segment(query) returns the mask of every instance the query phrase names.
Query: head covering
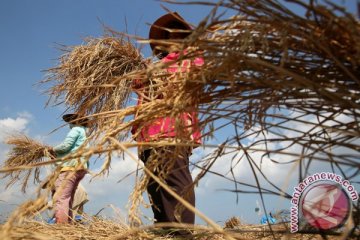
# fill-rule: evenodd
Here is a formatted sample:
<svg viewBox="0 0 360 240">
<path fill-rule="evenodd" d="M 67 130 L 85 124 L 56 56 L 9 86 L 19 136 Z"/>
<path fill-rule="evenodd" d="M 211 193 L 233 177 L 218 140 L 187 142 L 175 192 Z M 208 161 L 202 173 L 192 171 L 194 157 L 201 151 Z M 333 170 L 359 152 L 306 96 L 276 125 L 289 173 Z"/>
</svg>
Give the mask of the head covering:
<svg viewBox="0 0 360 240">
<path fill-rule="evenodd" d="M 62 116 L 63 120 L 66 122 L 79 125 L 86 127 L 88 127 L 89 123 L 90 122 L 88 118 L 85 118 L 79 115 L 80 114 L 73 113 L 69 113 L 71 114 L 66 114 Z M 78 119 L 80 120 L 77 120 Z"/>
<path fill-rule="evenodd" d="M 176 12 L 171 12 L 169 13 L 164 15 L 159 18 L 151 25 L 149 33 L 149 39 L 151 40 L 170 39 L 169 31 L 163 28 L 165 28 L 183 30 L 190 30 L 192 29 L 190 25 Z M 151 42 L 150 46 L 154 54 L 157 55 L 162 54 L 160 55 L 168 54 L 155 47 L 159 44 Z M 178 33 L 180 39 L 181 38 L 185 38 L 191 33 L 189 32 L 185 32 L 183 33 Z"/>
</svg>

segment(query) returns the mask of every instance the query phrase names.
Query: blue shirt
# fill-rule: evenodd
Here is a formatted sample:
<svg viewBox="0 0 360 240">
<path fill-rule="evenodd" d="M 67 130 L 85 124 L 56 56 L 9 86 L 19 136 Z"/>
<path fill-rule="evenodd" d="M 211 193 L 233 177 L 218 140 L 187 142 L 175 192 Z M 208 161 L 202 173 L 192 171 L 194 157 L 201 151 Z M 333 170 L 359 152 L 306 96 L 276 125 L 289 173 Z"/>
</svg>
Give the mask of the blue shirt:
<svg viewBox="0 0 360 240">
<path fill-rule="evenodd" d="M 82 126 L 72 125 L 70 125 L 71 129 L 62 143 L 58 145 L 53 148 L 57 156 L 57 158 L 62 158 L 69 154 L 73 153 L 84 144 L 87 138 L 86 133 L 86 128 Z M 77 167 L 81 162 L 83 164 L 83 168 L 87 169 L 88 167 L 88 162 L 82 156 L 81 158 L 71 159 L 73 160 L 68 160 L 63 163 L 60 164 L 65 170 Z"/>
</svg>

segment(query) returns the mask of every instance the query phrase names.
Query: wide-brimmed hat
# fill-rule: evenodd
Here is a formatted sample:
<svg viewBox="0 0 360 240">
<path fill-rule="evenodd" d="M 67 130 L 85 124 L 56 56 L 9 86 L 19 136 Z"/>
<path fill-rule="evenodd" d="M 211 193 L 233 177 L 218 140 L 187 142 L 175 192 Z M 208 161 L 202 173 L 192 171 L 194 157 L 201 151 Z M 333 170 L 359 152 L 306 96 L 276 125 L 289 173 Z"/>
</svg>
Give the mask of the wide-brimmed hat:
<svg viewBox="0 0 360 240">
<path fill-rule="evenodd" d="M 151 25 L 149 33 L 149 39 L 152 40 L 169 39 L 169 31 L 165 29 L 167 28 L 172 29 L 186 30 L 190 30 L 192 29 L 190 25 L 176 12 L 171 12 L 164 15 L 159 18 Z M 158 44 L 153 42 L 150 42 L 150 46 L 154 54 L 157 55 L 163 52 L 155 47 L 159 45 Z M 190 33 L 191 32 L 184 32 L 183 34 L 179 34 L 179 36 L 183 35 L 183 38 L 187 37 Z"/>
<path fill-rule="evenodd" d="M 71 123 L 79 125 L 86 127 L 88 127 L 90 122 L 89 118 L 80 116 L 80 115 L 75 113 L 71 113 L 69 114 L 64 114 L 62 117 L 65 122 Z"/>
</svg>

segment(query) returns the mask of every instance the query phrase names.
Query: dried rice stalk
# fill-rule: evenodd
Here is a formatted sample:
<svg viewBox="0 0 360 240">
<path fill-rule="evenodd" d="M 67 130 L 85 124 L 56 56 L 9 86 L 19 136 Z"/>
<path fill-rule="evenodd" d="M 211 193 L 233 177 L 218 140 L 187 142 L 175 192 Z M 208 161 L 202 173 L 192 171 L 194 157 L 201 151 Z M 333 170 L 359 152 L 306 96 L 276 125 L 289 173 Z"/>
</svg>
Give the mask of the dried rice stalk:
<svg viewBox="0 0 360 240">
<path fill-rule="evenodd" d="M 44 161 L 44 159 L 49 158 L 55 158 L 47 151 L 48 147 L 24 135 L 17 135 L 15 136 L 11 136 L 5 140 L 5 143 L 12 146 L 11 150 L 9 151 L 8 156 L 4 163 L 3 168 L 22 167 L 27 166 Z M 6 188 L 10 187 L 18 181 L 22 181 L 22 191 L 26 193 L 26 188 L 29 180 L 32 174 L 34 174 L 34 183 L 40 183 L 39 175 L 40 175 L 40 167 L 34 167 L 27 170 L 18 170 L 12 171 L 10 170 L 1 177 L 4 178 L 9 178 Z"/>
<path fill-rule="evenodd" d="M 109 34 L 99 38 L 86 37 L 84 45 L 65 47 L 61 50 L 65 53 L 60 57 L 58 66 L 51 68 L 47 70 L 48 78 L 40 83 L 52 83 L 52 87 L 47 91 L 50 96 L 48 103 L 60 104 L 64 102 L 67 106 L 75 111 L 86 115 L 120 109 L 126 106 L 130 92 L 131 79 L 121 78 L 134 70 L 144 69 L 145 65 L 143 59 L 138 49 L 122 34 L 109 30 Z M 94 128 L 103 122 L 100 121 L 91 126 Z"/>
</svg>

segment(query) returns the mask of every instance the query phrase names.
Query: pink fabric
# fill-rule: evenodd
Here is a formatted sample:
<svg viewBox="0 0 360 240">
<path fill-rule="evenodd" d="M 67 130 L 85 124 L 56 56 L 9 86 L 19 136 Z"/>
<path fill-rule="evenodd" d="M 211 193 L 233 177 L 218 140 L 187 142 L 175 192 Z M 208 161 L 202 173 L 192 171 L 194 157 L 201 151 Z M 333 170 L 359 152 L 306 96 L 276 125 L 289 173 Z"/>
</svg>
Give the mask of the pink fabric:
<svg viewBox="0 0 360 240">
<path fill-rule="evenodd" d="M 181 66 L 180 67 L 178 63 L 174 63 L 169 66 L 167 70 L 170 73 L 175 73 L 179 71 L 180 70 L 181 72 L 185 72 L 189 70 L 189 65 L 194 66 L 202 66 L 204 63 L 204 59 L 199 57 L 196 57 L 193 61 L 189 62 L 191 61 L 187 59 L 181 62 Z M 175 61 L 180 57 L 180 53 L 176 52 L 169 54 L 161 60 L 163 63 L 167 63 Z M 187 52 L 183 53 L 186 54 L 186 53 Z"/>
<path fill-rule="evenodd" d="M 193 142 L 199 144 L 201 143 L 201 133 L 198 127 L 198 119 L 197 114 L 194 110 L 194 112 L 185 112 L 180 115 L 180 118 L 184 125 L 189 127 L 183 129 L 184 131 L 180 133 L 175 131 L 175 125 L 176 119 L 172 117 L 159 118 L 147 125 L 143 126 L 139 135 L 137 141 L 147 142 L 163 138 L 172 138 L 177 136 L 180 134 L 185 136 L 189 135 Z M 189 65 L 198 67 L 204 64 L 203 58 L 197 57 L 193 61 L 185 60 L 181 62 L 181 66 L 177 63 L 173 63 L 168 67 L 167 72 L 171 73 L 175 73 L 179 71 L 185 72 L 190 70 Z M 171 62 L 176 60 L 180 57 L 180 53 L 171 53 L 164 57 L 161 61 L 165 63 Z M 142 97 L 139 95 L 138 103 L 136 104 L 141 105 L 143 101 Z M 138 126 L 134 126 L 132 130 L 132 134 L 136 133 Z M 143 88 L 139 86 L 139 81 L 135 81 L 136 88 L 140 89 Z"/>
<path fill-rule="evenodd" d="M 55 183 L 55 193 L 54 197 L 55 203 L 55 213 L 56 223 L 60 224 L 65 223 L 69 223 L 73 217 L 71 208 L 72 208 L 73 201 L 75 192 L 79 183 L 84 177 L 86 173 L 86 170 L 79 170 L 77 171 L 67 171 L 61 172 Z"/>
</svg>

